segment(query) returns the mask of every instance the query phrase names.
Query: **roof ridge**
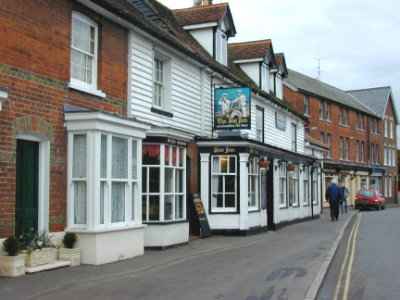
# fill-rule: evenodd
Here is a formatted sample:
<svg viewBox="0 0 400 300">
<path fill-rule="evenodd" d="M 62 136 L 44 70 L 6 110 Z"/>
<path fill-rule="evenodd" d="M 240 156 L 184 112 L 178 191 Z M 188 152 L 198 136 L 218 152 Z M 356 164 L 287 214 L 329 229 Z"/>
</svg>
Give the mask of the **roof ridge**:
<svg viewBox="0 0 400 300">
<path fill-rule="evenodd" d="M 370 90 L 383 89 L 391 89 L 391 86 L 382 86 L 378 87 L 374 87 L 370 88 L 359 89 L 347 90 L 347 92 L 351 92 L 366 91 Z"/>
<path fill-rule="evenodd" d="M 302 76 L 318 82 L 323 85 L 324 85 L 329 88 L 334 89 L 340 92 L 349 96 L 359 104 L 372 115 L 376 116 L 378 115 L 367 106 L 360 101 L 359 99 L 352 95 L 347 91 L 341 89 L 337 87 L 327 83 L 318 79 L 312 78 L 312 77 L 294 70 L 293 69 L 289 69 L 290 72 L 294 72 Z M 349 105 L 348 105 L 346 106 L 351 106 Z"/>
<path fill-rule="evenodd" d="M 272 42 L 272 39 L 265 39 L 261 40 L 257 40 L 249 41 L 238 42 L 228 43 L 228 46 L 234 46 L 232 47 L 236 46 L 248 44 L 261 44 L 267 42 Z"/>
<path fill-rule="evenodd" d="M 213 8 L 218 7 L 226 6 L 224 7 L 226 7 L 230 4 L 227 2 L 222 2 L 224 3 L 220 3 L 205 5 L 193 6 L 184 8 L 172 9 L 170 10 L 173 12 L 189 11 L 190 10 L 203 9 L 213 7 Z"/>
</svg>

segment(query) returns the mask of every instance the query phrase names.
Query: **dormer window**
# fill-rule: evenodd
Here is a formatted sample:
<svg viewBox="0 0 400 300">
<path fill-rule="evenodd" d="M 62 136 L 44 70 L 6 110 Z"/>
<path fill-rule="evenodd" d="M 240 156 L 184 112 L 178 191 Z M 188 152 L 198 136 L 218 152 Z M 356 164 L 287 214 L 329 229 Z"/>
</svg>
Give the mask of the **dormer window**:
<svg viewBox="0 0 400 300">
<path fill-rule="evenodd" d="M 215 51 L 215 59 L 222 64 L 227 65 L 227 36 L 222 30 L 218 29 L 217 30 L 215 36 L 215 46 L 216 44 Z"/>
<path fill-rule="evenodd" d="M 262 63 L 261 68 L 261 87 L 264 91 L 269 92 L 269 72 L 268 67 L 266 63 Z"/>
</svg>

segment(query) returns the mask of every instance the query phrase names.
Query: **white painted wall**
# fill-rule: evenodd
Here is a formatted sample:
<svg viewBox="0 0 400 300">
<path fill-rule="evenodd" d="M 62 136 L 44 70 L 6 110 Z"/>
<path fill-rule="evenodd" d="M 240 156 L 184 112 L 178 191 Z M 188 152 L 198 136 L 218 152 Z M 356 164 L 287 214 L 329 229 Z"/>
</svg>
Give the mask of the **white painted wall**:
<svg viewBox="0 0 400 300">
<path fill-rule="evenodd" d="M 300 172 L 299 179 L 299 207 L 289 207 L 281 208 L 279 201 L 279 176 L 278 172 L 274 172 L 274 220 L 275 224 L 280 224 L 280 223 L 303 219 L 312 216 L 311 203 L 311 191 L 310 194 L 310 200 L 308 205 L 304 205 L 304 200 L 303 181 L 304 173 Z M 315 216 L 319 215 L 321 211 L 321 193 L 320 189 L 321 185 L 321 175 L 318 180 L 319 198 L 318 203 L 313 205 L 313 211 Z M 278 166 L 278 160 L 274 160 L 273 167 L 274 165 L 274 171 L 276 166 Z M 312 181 L 310 180 L 309 184 L 311 185 Z"/>
<path fill-rule="evenodd" d="M 145 230 L 144 247 L 167 247 L 173 245 L 177 245 L 189 242 L 189 222 L 183 223 L 167 224 L 162 224 L 148 225 Z"/>
<path fill-rule="evenodd" d="M 213 28 L 211 27 L 207 28 L 205 28 L 193 30 L 188 31 L 190 32 L 190 33 L 211 56 L 213 56 L 214 46 L 213 37 L 214 39 Z"/>
<path fill-rule="evenodd" d="M 240 67 L 258 86 L 260 85 L 260 71 L 261 73 L 260 66 L 260 62 L 256 62 L 252 63 L 244 63 L 240 64 Z"/>
<path fill-rule="evenodd" d="M 134 32 L 130 32 L 129 47 L 129 78 L 128 91 L 129 107 L 128 111 L 129 115 L 145 122 L 149 122 L 153 125 L 161 127 L 169 127 L 185 131 L 197 135 L 202 135 L 211 136 L 212 123 L 211 118 L 211 89 L 210 76 L 203 70 L 164 48 L 155 45 L 138 34 Z M 153 61 L 155 48 L 165 56 L 169 58 L 170 70 L 170 98 L 168 99 L 170 104 L 167 110 L 173 114 L 172 118 L 151 112 L 153 97 Z"/>
</svg>

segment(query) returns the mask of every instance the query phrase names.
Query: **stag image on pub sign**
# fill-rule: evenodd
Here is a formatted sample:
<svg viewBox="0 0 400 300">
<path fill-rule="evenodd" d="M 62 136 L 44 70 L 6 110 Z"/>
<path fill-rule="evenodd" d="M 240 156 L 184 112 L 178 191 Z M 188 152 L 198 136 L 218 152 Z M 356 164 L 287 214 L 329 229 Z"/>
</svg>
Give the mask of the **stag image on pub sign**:
<svg viewBox="0 0 400 300">
<path fill-rule="evenodd" d="M 250 116 L 251 112 L 251 89 L 246 87 L 240 88 L 219 88 L 215 89 L 214 110 L 214 129 L 250 129 L 251 125 L 251 120 Z"/>
</svg>

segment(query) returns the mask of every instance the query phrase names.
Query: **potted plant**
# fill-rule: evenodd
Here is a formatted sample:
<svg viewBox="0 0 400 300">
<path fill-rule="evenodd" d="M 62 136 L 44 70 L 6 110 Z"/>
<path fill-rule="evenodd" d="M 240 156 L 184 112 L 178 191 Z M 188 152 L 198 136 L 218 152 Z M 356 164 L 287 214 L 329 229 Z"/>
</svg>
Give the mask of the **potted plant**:
<svg viewBox="0 0 400 300">
<path fill-rule="evenodd" d="M 24 256 L 19 255 L 20 250 L 19 241 L 13 236 L 6 239 L 3 243 L 3 248 L 7 255 L 8 256 L 0 256 L 0 276 L 11 277 L 16 277 L 21 276 L 25 274 L 25 267 Z"/>
<path fill-rule="evenodd" d="M 63 241 L 63 245 L 64 246 L 59 249 L 59 259 L 62 260 L 69 261 L 71 262 L 71 266 L 78 266 L 80 265 L 81 257 L 80 249 L 79 248 L 75 248 L 76 243 L 78 239 L 77 235 L 74 233 L 66 233 L 64 236 Z"/>
<path fill-rule="evenodd" d="M 34 234 L 32 239 L 22 238 L 25 242 L 25 265 L 28 267 L 34 267 L 54 263 L 57 259 L 57 249 L 53 246 L 45 232 L 41 235 Z"/>
</svg>

